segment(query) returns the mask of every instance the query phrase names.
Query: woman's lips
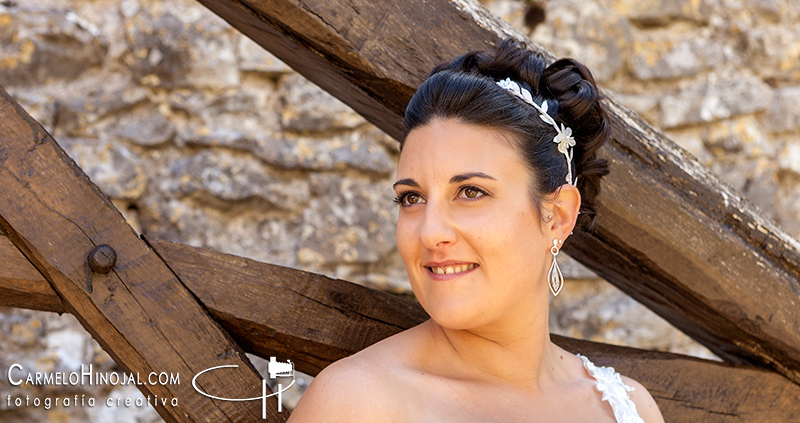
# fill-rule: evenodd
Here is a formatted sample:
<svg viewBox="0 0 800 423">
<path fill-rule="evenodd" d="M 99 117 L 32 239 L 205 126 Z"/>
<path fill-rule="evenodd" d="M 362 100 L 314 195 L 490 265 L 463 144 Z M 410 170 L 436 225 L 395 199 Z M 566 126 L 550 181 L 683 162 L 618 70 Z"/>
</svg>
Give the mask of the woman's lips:
<svg viewBox="0 0 800 423">
<path fill-rule="evenodd" d="M 455 278 L 469 273 L 479 266 L 477 263 L 435 263 L 437 264 L 431 263 L 425 266 L 424 266 L 430 276 L 436 280 L 445 280 Z"/>
</svg>

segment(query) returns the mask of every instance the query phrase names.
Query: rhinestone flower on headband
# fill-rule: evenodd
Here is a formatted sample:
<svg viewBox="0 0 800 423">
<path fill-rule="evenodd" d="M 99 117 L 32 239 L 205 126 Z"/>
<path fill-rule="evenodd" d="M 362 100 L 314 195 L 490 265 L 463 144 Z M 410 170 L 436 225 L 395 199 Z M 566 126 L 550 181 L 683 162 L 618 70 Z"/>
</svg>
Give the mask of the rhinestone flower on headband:
<svg viewBox="0 0 800 423">
<path fill-rule="evenodd" d="M 573 152 L 571 148 L 575 145 L 575 141 L 572 136 L 572 132 L 569 127 L 565 127 L 563 123 L 559 126 L 552 117 L 547 114 L 548 108 L 548 103 L 544 99 L 541 106 L 537 104 L 533 100 L 530 92 L 509 78 L 504 79 L 506 80 L 497 81 L 497 85 L 511 93 L 537 109 L 540 113 L 540 117 L 544 122 L 549 124 L 554 127 L 557 133 L 553 140 L 558 146 L 558 151 L 566 157 L 568 168 L 568 173 L 566 177 L 566 182 L 575 185 L 577 184 L 577 177 L 572 181 L 571 163 L 573 156 Z"/>
</svg>

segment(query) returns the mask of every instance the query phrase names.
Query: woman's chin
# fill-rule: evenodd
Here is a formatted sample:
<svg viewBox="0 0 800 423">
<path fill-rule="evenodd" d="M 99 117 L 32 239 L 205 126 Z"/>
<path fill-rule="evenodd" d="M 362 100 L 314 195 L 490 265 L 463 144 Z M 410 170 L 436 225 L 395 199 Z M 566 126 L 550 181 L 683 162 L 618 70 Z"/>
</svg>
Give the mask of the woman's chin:
<svg viewBox="0 0 800 423">
<path fill-rule="evenodd" d="M 468 330 L 481 326 L 486 323 L 486 315 L 481 313 L 475 313 L 478 308 L 461 305 L 457 306 L 451 304 L 450 306 L 440 305 L 423 307 L 434 322 L 445 329 L 456 330 Z"/>
</svg>

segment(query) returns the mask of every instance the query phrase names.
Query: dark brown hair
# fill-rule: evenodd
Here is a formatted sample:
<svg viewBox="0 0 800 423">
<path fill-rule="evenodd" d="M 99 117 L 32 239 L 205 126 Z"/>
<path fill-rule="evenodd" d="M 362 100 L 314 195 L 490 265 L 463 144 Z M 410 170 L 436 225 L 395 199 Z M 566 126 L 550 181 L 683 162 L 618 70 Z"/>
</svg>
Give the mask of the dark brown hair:
<svg viewBox="0 0 800 423">
<path fill-rule="evenodd" d="M 565 156 L 558 152 L 556 143 L 552 142 L 556 134 L 555 129 L 540 118 L 538 110 L 497 86 L 496 81 L 509 78 L 529 90 L 536 104 L 548 101 L 548 114 L 571 129 L 576 144 L 573 148 L 573 178 L 578 177 L 577 187 L 582 198 L 578 223 L 592 229 L 596 215 L 595 200 L 600 192 L 600 179 L 609 172 L 606 160 L 596 158 L 596 150 L 608 139 L 610 130 L 606 114 L 599 101 L 599 94 L 593 77 L 587 67 L 574 59 L 561 59 L 548 66 L 542 56 L 527 49 L 524 44 L 510 38 L 503 41 L 495 52 L 473 51 L 435 68 L 413 96 L 405 112 L 404 135 L 436 118 L 452 118 L 464 123 L 495 128 L 512 134 L 516 145 L 535 179 L 535 186 L 531 186 L 531 196 L 541 210 L 541 198 L 554 192 L 565 183 L 567 168 Z"/>
</svg>

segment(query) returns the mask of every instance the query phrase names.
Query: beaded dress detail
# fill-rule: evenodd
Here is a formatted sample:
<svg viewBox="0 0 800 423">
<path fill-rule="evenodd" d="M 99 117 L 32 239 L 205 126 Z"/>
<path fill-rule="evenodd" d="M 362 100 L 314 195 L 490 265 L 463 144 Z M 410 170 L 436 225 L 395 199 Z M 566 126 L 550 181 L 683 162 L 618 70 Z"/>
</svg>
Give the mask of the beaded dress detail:
<svg viewBox="0 0 800 423">
<path fill-rule="evenodd" d="M 629 397 L 628 392 L 634 391 L 633 387 L 625 385 L 620 376 L 612 367 L 600 367 L 595 365 L 585 356 L 578 354 L 576 355 L 582 360 L 584 366 L 588 372 L 596 381 L 596 390 L 602 393 L 602 400 L 609 403 L 613 411 L 615 418 L 618 423 L 644 423 L 644 421 L 639 415 L 633 402 Z"/>
</svg>

